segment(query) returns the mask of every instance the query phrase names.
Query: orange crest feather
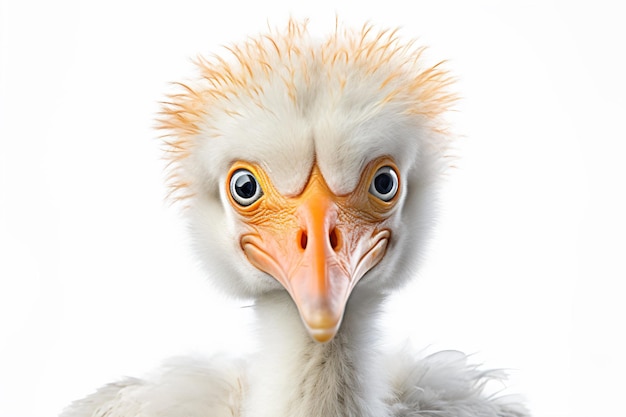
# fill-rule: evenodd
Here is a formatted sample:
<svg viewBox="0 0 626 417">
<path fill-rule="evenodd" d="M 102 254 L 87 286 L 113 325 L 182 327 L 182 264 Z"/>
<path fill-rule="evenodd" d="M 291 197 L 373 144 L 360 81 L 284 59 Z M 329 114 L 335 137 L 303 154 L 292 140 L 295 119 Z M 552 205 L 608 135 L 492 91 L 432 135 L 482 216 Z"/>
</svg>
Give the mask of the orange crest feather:
<svg viewBox="0 0 626 417">
<path fill-rule="evenodd" d="M 298 84 L 295 77 L 309 87 L 312 79 L 309 66 L 313 62 L 325 70 L 329 82 L 336 82 L 340 92 L 345 88 L 349 71 L 358 71 L 365 75 L 380 79 L 379 90 L 385 92 L 381 104 L 400 100 L 408 104 L 408 113 L 434 120 L 447 111 L 457 98 L 446 90 L 453 80 L 440 64 L 423 68 L 421 58 L 425 48 L 414 48 L 414 42 L 400 43 L 397 37 L 397 30 L 382 30 L 374 35 L 372 25 L 366 24 L 358 31 L 335 27 L 335 32 L 322 42 L 312 42 L 307 30 L 307 21 L 300 22 L 290 19 L 285 32 L 274 31 L 246 41 L 241 44 L 225 47 L 230 55 L 230 61 L 215 54 L 210 60 L 200 56 L 195 62 L 200 71 L 199 83 L 194 87 L 181 83 L 174 83 L 180 91 L 169 95 L 167 101 L 163 102 L 158 120 L 158 128 L 167 131 L 164 135 L 166 157 L 170 171 L 168 179 L 170 190 L 169 196 L 176 200 L 184 199 L 191 196 L 188 181 L 180 175 L 179 164 L 192 153 L 194 140 L 205 131 L 208 124 L 207 116 L 217 108 L 233 117 L 240 116 L 233 100 L 243 97 L 262 107 L 261 97 L 272 78 L 279 75 L 290 99 L 295 103 L 298 96 Z M 444 131 L 435 122 L 433 130 Z M 342 65 L 342 72 L 336 69 Z"/>
</svg>

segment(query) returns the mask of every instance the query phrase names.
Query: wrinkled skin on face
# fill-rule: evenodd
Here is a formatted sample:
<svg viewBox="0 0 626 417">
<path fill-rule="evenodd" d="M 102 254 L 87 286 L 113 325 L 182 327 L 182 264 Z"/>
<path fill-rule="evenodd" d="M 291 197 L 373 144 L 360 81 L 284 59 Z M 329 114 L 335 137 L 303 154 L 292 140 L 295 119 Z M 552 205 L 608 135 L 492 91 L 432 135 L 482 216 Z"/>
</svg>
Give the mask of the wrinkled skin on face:
<svg viewBox="0 0 626 417">
<path fill-rule="evenodd" d="M 310 335 L 318 342 L 326 342 L 332 339 L 339 329 L 349 296 L 361 278 L 383 259 L 392 233 L 387 223 L 399 198 L 399 179 L 394 162 L 388 157 L 382 157 L 369 163 L 365 168 L 355 189 L 346 195 L 336 195 L 331 191 L 318 167 L 314 167 L 302 192 L 295 196 L 284 197 L 274 187 L 269 177 L 259 165 L 238 161 L 231 168 L 226 185 L 230 202 L 246 227 L 240 238 L 241 248 L 252 265 L 276 279 L 290 294 Z"/>
</svg>

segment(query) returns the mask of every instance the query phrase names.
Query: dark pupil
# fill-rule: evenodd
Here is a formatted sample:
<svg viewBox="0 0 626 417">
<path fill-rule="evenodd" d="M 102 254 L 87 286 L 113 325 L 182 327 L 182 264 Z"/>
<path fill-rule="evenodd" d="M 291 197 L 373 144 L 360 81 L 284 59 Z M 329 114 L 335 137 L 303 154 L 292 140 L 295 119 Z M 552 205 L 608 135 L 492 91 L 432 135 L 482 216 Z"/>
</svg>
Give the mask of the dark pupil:
<svg viewBox="0 0 626 417">
<path fill-rule="evenodd" d="M 374 185 L 376 190 L 383 195 L 388 193 L 392 190 L 393 186 L 393 181 L 391 175 L 384 173 L 377 175 L 374 181 Z"/>
<path fill-rule="evenodd" d="M 235 190 L 237 194 L 241 197 L 246 199 L 254 196 L 256 192 L 256 182 L 251 175 L 245 174 L 247 175 L 242 175 L 236 180 L 235 185 Z"/>
</svg>

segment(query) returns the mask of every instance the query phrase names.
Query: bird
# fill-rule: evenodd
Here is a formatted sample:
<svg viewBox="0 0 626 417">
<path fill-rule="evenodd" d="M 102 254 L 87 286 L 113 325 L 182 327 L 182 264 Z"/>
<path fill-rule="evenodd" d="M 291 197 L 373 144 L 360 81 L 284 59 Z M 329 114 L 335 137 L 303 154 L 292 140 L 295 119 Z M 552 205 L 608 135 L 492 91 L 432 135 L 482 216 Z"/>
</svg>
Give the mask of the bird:
<svg viewBox="0 0 626 417">
<path fill-rule="evenodd" d="M 184 357 L 172 358 L 146 377 L 120 379 L 65 407 L 61 417 L 340 417 L 527 417 L 530 411 L 518 396 L 486 394 L 485 385 L 492 380 L 506 377 L 499 370 L 482 370 L 459 351 L 446 351 L 420 356 L 405 346 L 390 351 L 383 347 L 380 319 L 389 296 L 415 277 L 436 221 L 441 184 L 452 164 L 453 135 L 447 121 L 457 99 L 453 78 L 442 62 L 430 65 L 424 55 L 426 48 L 400 38 L 399 29 L 377 29 L 371 22 L 355 28 L 338 24 L 325 36 L 313 36 L 306 21 L 290 19 L 286 25 L 224 47 L 223 53 L 195 59 L 196 78 L 175 84 L 175 92 L 168 94 L 157 117 L 167 164 L 168 199 L 182 206 L 195 252 L 210 283 L 233 298 L 253 301 L 258 350 L 245 357 L 233 358 L 217 354 L 208 358 Z"/>
</svg>

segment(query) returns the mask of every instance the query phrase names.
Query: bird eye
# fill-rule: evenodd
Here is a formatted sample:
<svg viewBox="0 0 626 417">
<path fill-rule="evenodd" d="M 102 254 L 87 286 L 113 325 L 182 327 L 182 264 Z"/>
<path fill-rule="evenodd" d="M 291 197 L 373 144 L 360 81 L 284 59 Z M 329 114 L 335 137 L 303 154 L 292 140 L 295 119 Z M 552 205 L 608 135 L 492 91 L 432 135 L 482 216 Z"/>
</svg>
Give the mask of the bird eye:
<svg viewBox="0 0 626 417">
<path fill-rule="evenodd" d="M 237 169 L 232 175 L 230 181 L 230 191 L 231 195 L 236 202 L 242 206 L 249 206 L 258 200 L 263 194 L 262 190 L 255 176 L 249 171 L 245 169 Z"/>
<path fill-rule="evenodd" d="M 375 174 L 370 185 L 369 192 L 376 197 L 386 202 L 391 201 L 397 193 L 399 185 L 397 174 L 393 168 L 389 166 L 385 166 L 378 169 Z"/>
</svg>

